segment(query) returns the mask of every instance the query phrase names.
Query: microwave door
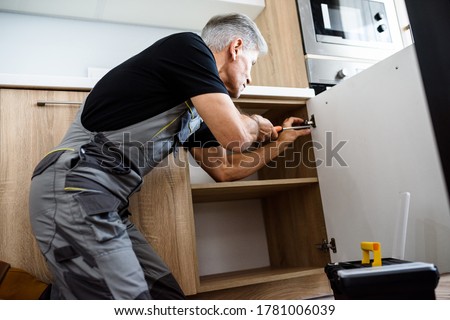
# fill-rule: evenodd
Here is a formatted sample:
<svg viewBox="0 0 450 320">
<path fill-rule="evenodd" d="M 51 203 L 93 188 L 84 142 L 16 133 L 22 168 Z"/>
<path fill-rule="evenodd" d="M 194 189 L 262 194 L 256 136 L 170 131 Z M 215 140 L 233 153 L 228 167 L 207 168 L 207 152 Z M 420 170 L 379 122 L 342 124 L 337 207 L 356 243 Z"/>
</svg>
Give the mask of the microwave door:
<svg viewBox="0 0 450 320">
<path fill-rule="evenodd" d="M 327 231 L 328 241 L 335 238 L 337 253 L 329 253 L 333 262 L 338 262 L 361 259 L 360 241 L 377 241 L 381 243 L 382 257 L 396 257 L 408 260 L 433 262 L 437 264 L 441 271 L 450 272 L 450 251 L 447 246 L 450 241 L 450 217 L 448 200 L 433 132 L 415 53 L 414 46 L 410 46 L 311 99 L 307 102 L 308 114 L 314 114 L 316 126 L 312 131 L 312 137 Z M 410 196 L 406 235 L 400 222 L 408 204 L 405 200 L 408 193 Z"/>
<path fill-rule="evenodd" d="M 392 43 L 386 11 L 384 3 L 372 1 L 348 1 L 324 0 L 322 1 L 311 1 L 311 7 L 316 35 L 316 41 L 321 42 L 332 43 L 355 46 L 357 45 L 377 47 L 377 43 Z"/>
<path fill-rule="evenodd" d="M 299 16 L 306 55 L 312 58 L 317 55 L 332 57 L 371 60 L 378 61 L 394 53 L 403 47 L 400 28 L 398 24 L 395 7 L 392 0 L 379 0 L 375 1 L 361 0 L 350 1 L 324 0 L 297 0 Z"/>
<path fill-rule="evenodd" d="M 370 32 L 371 19 L 372 20 L 369 6 L 363 1 L 358 1 L 354 2 L 350 5 L 340 1 L 311 1 L 311 5 L 314 24 L 317 36 L 328 36 L 343 39 L 365 41 L 373 41 L 374 39 L 373 32 Z"/>
</svg>

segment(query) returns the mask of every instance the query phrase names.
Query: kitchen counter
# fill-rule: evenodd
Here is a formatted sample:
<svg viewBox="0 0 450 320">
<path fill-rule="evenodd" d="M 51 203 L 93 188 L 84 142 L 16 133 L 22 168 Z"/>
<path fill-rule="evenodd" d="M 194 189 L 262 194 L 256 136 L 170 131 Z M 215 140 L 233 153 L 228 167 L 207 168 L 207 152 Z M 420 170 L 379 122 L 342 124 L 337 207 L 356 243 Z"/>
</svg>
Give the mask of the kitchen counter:
<svg viewBox="0 0 450 320">
<path fill-rule="evenodd" d="M 37 75 L 8 74 L 0 74 L 0 87 L 7 88 L 19 88 L 42 89 L 71 90 L 90 91 L 99 79 L 84 77 L 67 77 L 59 76 Z"/>
<path fill-rule="evenodd" d="M 67 77 L 59 76 L 37 75 L 5 74 L 0 74 L 0 88 L 17 88 L 40 89 L 65 90 L 88 91 L 93 88 L 99 79 L 98 78 L 80 77 Z M 268 86 L 248 86 L 242 94 L 242 98 L 249 96 L 265 97 L 280 98 L 287 99 L 292 98 L 307 99 L 315 96 L 314 89 L 306 88 L 270 87 Z"/>
</svg>

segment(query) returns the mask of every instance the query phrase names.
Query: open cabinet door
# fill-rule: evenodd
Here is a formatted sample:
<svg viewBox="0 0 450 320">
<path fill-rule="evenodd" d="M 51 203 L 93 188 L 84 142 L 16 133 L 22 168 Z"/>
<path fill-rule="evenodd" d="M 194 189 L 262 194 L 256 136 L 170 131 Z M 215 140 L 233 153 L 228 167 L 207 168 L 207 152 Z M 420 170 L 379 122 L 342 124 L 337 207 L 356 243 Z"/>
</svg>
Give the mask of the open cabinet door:
<svg viewBox="0 0 450 320">
<path fill-rule="evenodd" d="M 410 46 L 370 68 L 309 100 L 307 105 L 309 115 L 314 114 L 317 127 L 312 131 L 319 181 L 328 237 L 336 240 L 337 253 L 331 253 L 331 259 L 335 262 L 361 259 L 360 241 L 377 241 L 381 243 L 382 256 L 402 258 L 406 260 L 436 263 L 441 272 L 450 272 L 450 222 L 449 205 L 438 153 L 426 101 L 414 46 Z M 408 208 L 407 196 L 410 195 L 409 214 L 407 221 L 406 241 L 401 241 L 405 233 L 402 229 L 401 218 Z"/>
</svg>

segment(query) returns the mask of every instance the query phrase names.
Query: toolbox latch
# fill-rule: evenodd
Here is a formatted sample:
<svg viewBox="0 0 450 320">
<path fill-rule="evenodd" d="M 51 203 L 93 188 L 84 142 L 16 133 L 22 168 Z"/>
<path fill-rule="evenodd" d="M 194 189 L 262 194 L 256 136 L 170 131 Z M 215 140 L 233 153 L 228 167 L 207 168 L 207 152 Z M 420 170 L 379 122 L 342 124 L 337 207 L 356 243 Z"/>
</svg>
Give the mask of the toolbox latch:
<svg viewBox="0 0 450 320">
<path fill-rule="evenodd" d="M 362 263 L 363 264 L 370 264 L 370 252 L 373 252 L 373 261 L 371 265 L 374 266 L 381 266 L 382 264 L 381 251 L 381 246 L 379 242 L 361 242 L 361 249 L 363 254 Z"/>
</svg>

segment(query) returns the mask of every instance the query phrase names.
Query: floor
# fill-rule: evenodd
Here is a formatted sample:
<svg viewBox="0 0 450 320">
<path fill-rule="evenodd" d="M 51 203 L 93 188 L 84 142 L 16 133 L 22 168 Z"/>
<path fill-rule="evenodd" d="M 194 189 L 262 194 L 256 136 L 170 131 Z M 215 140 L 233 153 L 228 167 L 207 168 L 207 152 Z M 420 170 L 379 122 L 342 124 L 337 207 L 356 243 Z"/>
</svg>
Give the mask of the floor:
<svg viewBox="0 0 450 320">
<path fill-rule="evenodd" d="M 435 291 L 437 300 L 450 300 L 450 273 L 446 273 L 448 274 L 442 274 L 440 278 L 439 283 Z"/>
</svg>

